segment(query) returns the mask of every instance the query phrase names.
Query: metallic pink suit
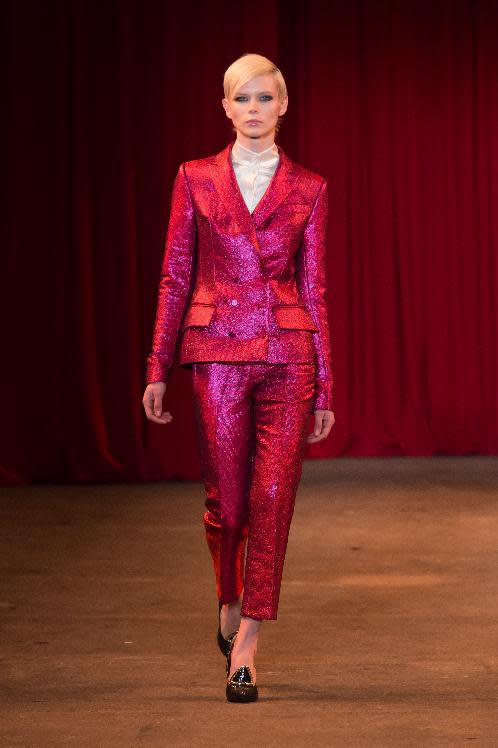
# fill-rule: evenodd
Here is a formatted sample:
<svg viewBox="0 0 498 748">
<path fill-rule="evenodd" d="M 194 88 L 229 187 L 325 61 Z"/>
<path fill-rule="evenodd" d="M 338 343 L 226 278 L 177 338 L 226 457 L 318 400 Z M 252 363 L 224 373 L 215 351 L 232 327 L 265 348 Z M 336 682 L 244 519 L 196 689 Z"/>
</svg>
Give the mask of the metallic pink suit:
<svg viewBox="0 0 498 748">
<path fill-rule="evenodd" d="M 328 200 L 326 179 L 292 162 L 278 145 L 280 160 L 270 184 L 251 215 L 238 186 L 230 157 L 231 143 L 217 155 L 181 164 L 174 183 L 170 217 L 160 281 L 152 350 L 147 360 L 146 382 L 168 381 L 178 347 L 181 365 L 192 369 L 201 462 L 207 497 L 204 524 L 216 575 L 218 597 L 223 603 L 235 600 L 243 589 L 242 614 L 262 619 L 275 619 L 289 529 L 302 466 L 308 418 L 315 409 L 332 409 L 332 373 L 329 329 L 326 304 L 325 249 Z"/>
<path fill-rule="evenodd" d="M 265 363 L 233 364 L 200 362 L 193 365 L 193 379 L 202 463 L 207 496 L 204 518 L 208 543 L 214 562 L 218 596 L 222 603 L 236 599 L 244 588 L 241 614 L 260 619 L 276 619 L 281 580 L 288 537 L 306 442 L 306 427 L 313 399 L 315 370 L 314 363 L 269 364 Z M 244 553 L 247 534 L 248 542 L 244 582 Z"/>
</svg>

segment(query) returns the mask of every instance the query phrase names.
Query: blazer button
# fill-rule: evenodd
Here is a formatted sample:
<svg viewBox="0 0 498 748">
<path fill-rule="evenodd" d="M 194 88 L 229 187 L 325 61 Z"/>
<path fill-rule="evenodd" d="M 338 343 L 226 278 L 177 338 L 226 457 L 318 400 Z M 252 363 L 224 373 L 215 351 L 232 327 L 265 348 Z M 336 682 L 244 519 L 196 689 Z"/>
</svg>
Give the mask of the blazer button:
<svg viewBox="0 0 498 748">
<path fill-rule="evenodd" d="M 229 331 L 228 334 L 229 337 L 233 338 L 235 337 L 235 333 L 231 331 Z"/>
<path fill-rule="evenodd" d="M 231 299 L 230 303 L 235 306 L 235 305 L 239 304 L 238 303 L 237 299 Z"/>
</svg>

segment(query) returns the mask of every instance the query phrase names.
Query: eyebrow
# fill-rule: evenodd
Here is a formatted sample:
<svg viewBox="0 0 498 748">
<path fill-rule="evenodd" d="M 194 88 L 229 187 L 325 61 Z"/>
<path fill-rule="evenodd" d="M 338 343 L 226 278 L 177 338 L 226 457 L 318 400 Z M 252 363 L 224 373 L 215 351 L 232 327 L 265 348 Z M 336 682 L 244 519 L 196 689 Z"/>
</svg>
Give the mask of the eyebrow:
<svg viewBox="0 0 498 748">
<path fill-rule="evenodd" d="M 264 94 L 268 94 L 273 95 L 273 92 L 266 90 L 268 91 L 261 91 L 256 93 L 260 95 Z M 246 92 L 242 92 L 240 91 L 233 95 L 236 95 L 234 96 L 241 95 L 250 95 Z"/>
</svg>

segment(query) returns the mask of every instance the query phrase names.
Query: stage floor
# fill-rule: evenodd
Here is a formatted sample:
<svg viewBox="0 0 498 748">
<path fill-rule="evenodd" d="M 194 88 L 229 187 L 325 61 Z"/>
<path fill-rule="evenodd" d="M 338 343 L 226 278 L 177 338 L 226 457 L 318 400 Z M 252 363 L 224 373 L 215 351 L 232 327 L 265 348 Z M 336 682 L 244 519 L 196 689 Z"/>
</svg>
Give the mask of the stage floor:
<svg viewBox="0 0 498 748">
<path fill-rule="evenodd" d="M 331 746 L 339 748 L 498 746 L 498 458 L 493 457 L 340 459 L 305 462 L 288 547 L 277 621 L 263 622 L 256 665 L 260 701 L 252 704 L 226 703 L 224 660 L 216 645 L 217 615 L 214 576 L 202 526 L 204 491 L 201 483 L 49 485 L 0 489 L 1 673 L 0 743 L 1 747 L 90 746 L 97 748 L 137 746 Z"/>
</svg>

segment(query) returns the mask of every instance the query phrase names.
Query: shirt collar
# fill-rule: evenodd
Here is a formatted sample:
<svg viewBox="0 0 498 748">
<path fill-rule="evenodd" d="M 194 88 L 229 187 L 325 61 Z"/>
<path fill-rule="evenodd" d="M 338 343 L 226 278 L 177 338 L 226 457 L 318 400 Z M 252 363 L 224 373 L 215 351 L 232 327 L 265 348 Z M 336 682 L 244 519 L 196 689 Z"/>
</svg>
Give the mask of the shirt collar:
<svg viewBox="0 0 498 748">
<path fill-rule="evenodd" d="M 239 164 L 248 166 L 263 165 L 273 165 L 279 157 L 278 147 L 274 142 L 270 147 L 259 153 L 253 151 L 244 146 L 236 139 L 232 148 L 231 155 L 232 161 Z"/>
</svg>

